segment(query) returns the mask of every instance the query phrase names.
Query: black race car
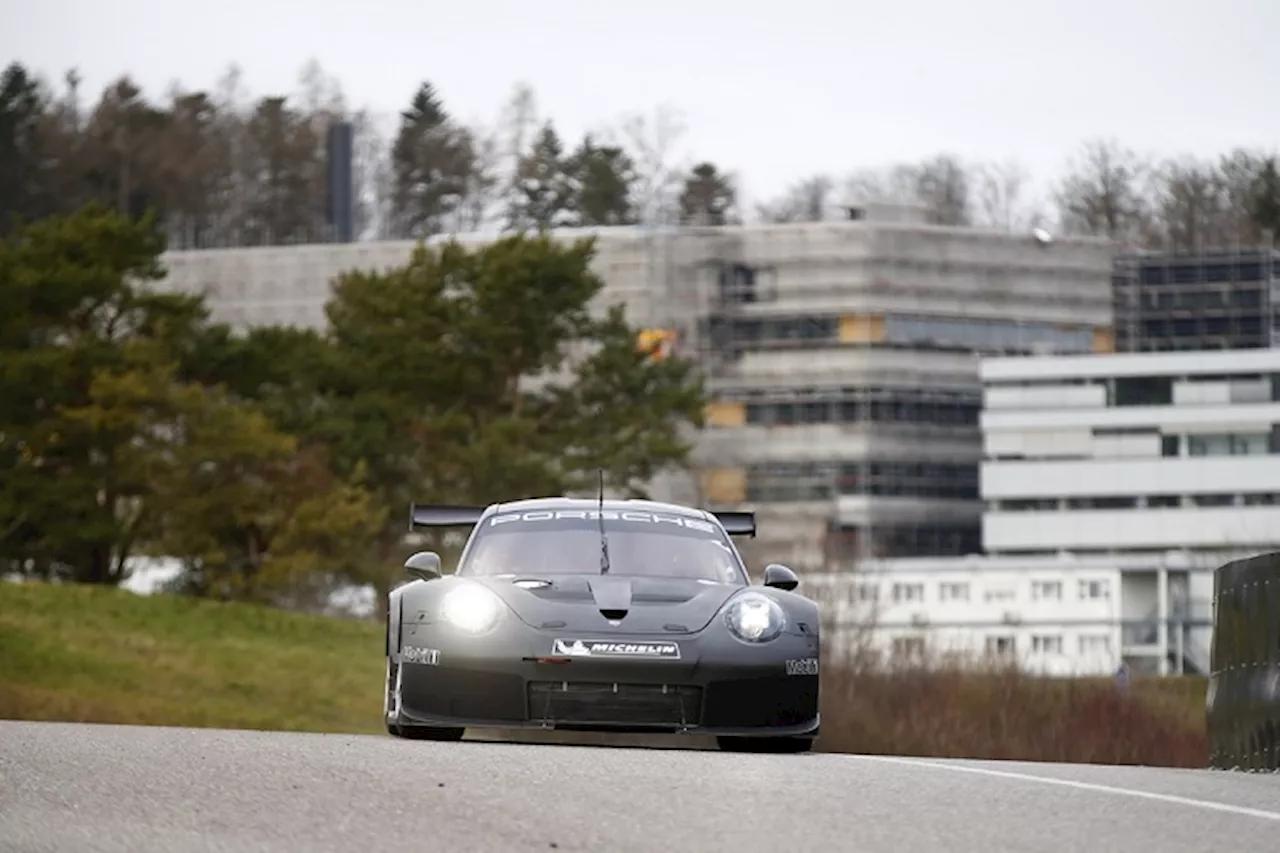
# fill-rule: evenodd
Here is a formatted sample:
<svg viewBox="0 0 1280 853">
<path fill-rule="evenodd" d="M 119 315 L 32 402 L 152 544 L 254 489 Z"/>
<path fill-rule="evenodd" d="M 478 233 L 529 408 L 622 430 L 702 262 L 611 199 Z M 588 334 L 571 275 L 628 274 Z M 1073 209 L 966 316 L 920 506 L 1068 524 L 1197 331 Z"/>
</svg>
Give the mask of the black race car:
<svg viewBox="0 0 1280 853">
<path fill-rule="evenodd" d="M 415 552 L 404 565 L 415 579 L 390 592 L 386 641 L 385 721 L 390 734 L 410 739 L 458 740 L 466 728 L 485 727 L 715 735 L 721 750 L 807 751 L 819 731 L 819 610 L 816 603 L 795 592 L 799 578 L 786 566 L 768 565 L 761 586 L 753 586 L 730 535 L 756 535 L 753 513 L 717 512 L 649 501 L 542 498 L 481 507 L 412 506 L 410 528 L 472 527 L 454 575 L 444 576 L 437 553 Z"/>
</svg>

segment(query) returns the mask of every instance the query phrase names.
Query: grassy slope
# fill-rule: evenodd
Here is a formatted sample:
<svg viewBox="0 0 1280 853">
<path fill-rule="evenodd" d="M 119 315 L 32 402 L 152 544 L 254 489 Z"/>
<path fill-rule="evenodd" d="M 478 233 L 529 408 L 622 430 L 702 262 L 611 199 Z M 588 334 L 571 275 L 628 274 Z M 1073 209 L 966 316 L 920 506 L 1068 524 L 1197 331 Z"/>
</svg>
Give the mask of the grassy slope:
<svg viewBox="0 0 1280 853">
<path fill-rule="evenodd" d="M 381 732 L 382 625 L 297 614 L 259 607 L 160 596 L 142 597 L 114 589 L 0 583 L 0 718 L 342 732 Z M 822 750 L 945 756 L 1204 766 L 1204 681 L 1199 679 L 1141 679 L 1128 696 L 1119 695 L 1109 679 L 1071 681 L 1038 679 L 1015 673 L 977 673 L 942 670 L 857 675 L 828 666 L 824 673 Z"/>
<path fill-rule="evenodd" d="M 115 589 L 0 583 L 0 718 L 346 732 L 381 732 L 382 628 L 375 623 L 313 617 L 260 607 L 167 597 L 146 598 Z"/>
</svg>

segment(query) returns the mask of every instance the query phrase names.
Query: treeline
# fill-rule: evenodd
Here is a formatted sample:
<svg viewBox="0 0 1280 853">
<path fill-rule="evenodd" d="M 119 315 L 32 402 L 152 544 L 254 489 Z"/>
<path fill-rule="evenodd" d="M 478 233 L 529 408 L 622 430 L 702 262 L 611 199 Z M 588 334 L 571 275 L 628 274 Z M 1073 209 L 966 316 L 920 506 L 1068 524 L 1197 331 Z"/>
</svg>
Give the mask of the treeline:
<svg viewBox="0 0 1280 853">
<path fill-rule="evenodd" d="M 133 219 L 94 201 L 72 214 L 43 218 L 0 239 L 0 548 L 0 573 L 110 585 L 125 579 L 130 557 L 161 554 L 183 559 L 182 589 L 190 594 L 304 607 L 320 604 L 337 585 L 370 583 L 383 594 L 400 576 L 409 501 L 477 502 L 588 489 L 602 468 L 609 488 L 634 495 L 663 466 L 681 464 L 689 450 L 682 427 L 700 425 L 704 396 L 692 364 L 639 350 L 636 333 L 618 308 L 600 318 L 587 308 L 604 283 L 590 271 L 592 243 L 559 244 L 544 236 L 513 235 L 474 250 L 453 243 L 417 249 L 401 269 L 343 275 L 335 283 L 325 332 L 265 326 L 240 334 L 211 321 L 200 297 L 160 293 L 149 285 L 162 277 L 164 238 L 152 216 Z"/>
<path fill-rule="evenodd" d="M 933 222 L 1017 230 L 1044 223 L 1070 233 L 1109 236 L 1129 246 L 1192 251 L 1205 246 L 1259 243 L 1280 231 L 1280 178 L 1275 151 L 1232 150 L 1213 160 L 1147 157 L 1111 139 L 1083 143 L 1046 199 L 1031 195 L 1031 175 L 1017 162 L 970 163 L 945 153 L 921 162 L 804 177 L 780 197 L 744 210 L 736 178 L 712 161 L 687 157 L 682 148 L 683 124 L 672 110 L 624 118 L 612 129 L 573 141 L 560 135 L 553 119 L 539 114 L 534 90 L 517 85 L 502 114 L 486 127 L 464 121 L 429 81 L 406 95 L 405 107 L 386 128 L 369 110 L 350 104 L 337 83 L 314 61 L 303 68 L 297 92 L 251 97 L 234 65 L 210 92 L 176 87 L 162 98 L 147 95 L 124 76 L 93 98 L 84 98 L 74 71 L 56 85 L 15 63 L 0 77 L 0 228 L 17 215 L 29 219 L 73 210 L 93 199 L 134 217 L 153 209 L 172 249 L 326 241 L 333 234 L 325 215 L 325 142 L 328 126 L 339 120 L 352 122 L 356 133 L 357 233 L 365 238 L 410 238 L 494 228 L 647 224 L 726 224 L 751 219 L 801 221 L 831 218 L 848 197 L 922 203 Z"/>
</svg>

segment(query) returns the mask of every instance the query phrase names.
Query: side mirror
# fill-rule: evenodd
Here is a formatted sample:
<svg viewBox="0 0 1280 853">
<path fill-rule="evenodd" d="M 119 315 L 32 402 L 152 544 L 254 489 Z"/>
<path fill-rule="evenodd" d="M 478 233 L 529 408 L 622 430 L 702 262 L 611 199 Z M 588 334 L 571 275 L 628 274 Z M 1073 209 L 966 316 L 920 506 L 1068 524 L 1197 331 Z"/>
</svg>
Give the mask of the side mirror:
<svg viewBox="0 0 1280 853">
<path fill-rule="evenodd" d="M 764 574 L 764 585 L 789 591 L 797 588 L 799 584 L 799 577 L 789 568 L 779 564 L 771 564 L 766 567 Z"/>
<path fill-rule="evenodd" d="M 404 567 L 407 573 L 419 579 L 430 581 L 442 577 L 441 558 L 437 553 L 428 551 L 414 553 L 406 560 Z"/>
</svg>

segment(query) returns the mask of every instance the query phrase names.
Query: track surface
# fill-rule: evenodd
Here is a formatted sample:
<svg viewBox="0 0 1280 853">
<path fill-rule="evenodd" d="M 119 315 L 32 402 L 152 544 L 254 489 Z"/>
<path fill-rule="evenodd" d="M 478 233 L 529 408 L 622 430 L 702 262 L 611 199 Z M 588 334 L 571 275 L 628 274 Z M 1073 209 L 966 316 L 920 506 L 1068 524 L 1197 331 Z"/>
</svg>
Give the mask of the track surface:
<svg viewBox="0 0 1280 853">
<path fill-rule="evenodd" d="M 1280 851 L 1280 776 L 1205 771 L 992 762 L 933 761 L 818 754 L 797 756 L 741 755 L 704 751 L 466 742 L 450 744 L 403 742 L 384 737 L 0 722 L 0 850 L 33 853 L 60 851 L 361 851 L 617 851 L 869 851 L 962 853 L 1156 850 L 1166 853 Z"/>
</svg>

